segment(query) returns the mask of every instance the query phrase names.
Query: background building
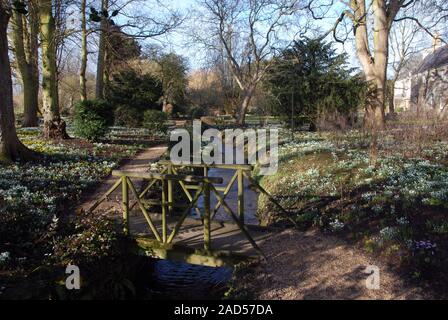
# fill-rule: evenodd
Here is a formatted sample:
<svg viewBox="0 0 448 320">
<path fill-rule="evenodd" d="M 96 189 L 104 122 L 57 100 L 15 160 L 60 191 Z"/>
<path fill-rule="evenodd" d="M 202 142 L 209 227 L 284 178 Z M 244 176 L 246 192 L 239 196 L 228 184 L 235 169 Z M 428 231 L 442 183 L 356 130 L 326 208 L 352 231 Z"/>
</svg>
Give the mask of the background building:
<svg viewBox="0 0 448 320">
<path fill-rule="evenodd" d="M 395 82 L 394 100 L 397 111 L 404 110 L 420 111 L 421 110 L 432 110 L 442 113 L 446 112 L 448 104 L 448 45 L 442 45 L 440 40 L 434 42 L 433 47 L 425 52 L 422 62 L 412 71 Z"/>
</svg>

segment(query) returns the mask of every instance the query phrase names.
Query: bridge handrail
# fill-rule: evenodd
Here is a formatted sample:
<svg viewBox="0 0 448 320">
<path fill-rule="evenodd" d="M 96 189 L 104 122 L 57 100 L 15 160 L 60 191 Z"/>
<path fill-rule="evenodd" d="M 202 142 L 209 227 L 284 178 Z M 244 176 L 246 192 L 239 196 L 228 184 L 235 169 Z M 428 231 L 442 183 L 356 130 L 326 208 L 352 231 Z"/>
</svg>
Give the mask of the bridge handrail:
<svg viewBox="0 0 448 320">
<path fill-rule="evenodd" d="M 173 162 L 169 160 L 160 160 L 158 163 L 162 165 L 170 165 L 178 167 L 183 167 L 204 168 L 208 168 L 227 169 L 240 170 L 247 171 L 251 171 L 255 168 L 254 167 L 253 165 L 243 164 L 206 164 L 202 163 L 200 164 L 190 163 L 186 164 L 182 163 L 178 164 Z"/>
<path fill-rule="evenodd" d="M 157 180 L 164 180 L 179 181 L 191 183 L 200 183 L 223 184 L 223 177 L 208 177 L 192 175 L 163 174 L 157 173 L 148 173 L 128 171 L 122 171 L 114 170 L 112 173 L 113 176 L 121 177 L 125 176 L 129 178 L 145 179 L 150 180 L 156 179 Z"/>
</svg>

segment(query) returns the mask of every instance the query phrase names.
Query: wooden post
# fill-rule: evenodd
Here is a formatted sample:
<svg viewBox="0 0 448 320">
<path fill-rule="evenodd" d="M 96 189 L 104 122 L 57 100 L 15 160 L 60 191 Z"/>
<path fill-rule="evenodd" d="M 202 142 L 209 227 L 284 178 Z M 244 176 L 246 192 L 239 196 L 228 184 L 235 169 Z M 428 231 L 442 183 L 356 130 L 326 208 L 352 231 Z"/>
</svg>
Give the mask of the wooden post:
<svg viewBox="0 0 448 320">
<path fill-rule="evenodd" d="M 192 196 L 187 188 L 187 187 L 183 181 L 179 181 L 179 184 L 187 197 L 190 200 L 188 201 L 193 201 L 193 198 L 195 197 Z M 201 211 L 195 205 L 194 209 L 199 216 L 201 216 Z M 172 171 L 173 169 L 173 174 L 178 175 L 178 173 L 177 171 L 173 166 Z M 202 191 L 202 188 L 199 188 L 196 192 L 200 192 L 198 190 L 201 189 Z"/>
<path fill-rule="evenodd" d="M 210 202 L 210 184 L 206 182 L 204 184 L 204 211 L 205 211 L 203 219 L 204 229 L 204 248 L 207 252 L 211 250 L 211 224 L 210 217 L 211 219 Z"/>
<path fill-rule="evenodd" d="M 163 243 L 167 243 L 167 223 L 166 219 L 167 213 L 167 181 L 163 179 L 161 180 L 162 186 L 162 239 Z"/>
<path fill-rule="evenodd" d="M 245 221 L 244 216 L 244 179 L 243 172 L 241 169 L 237 169 L 238 179 L 237 177 L 238 183 L 238 205 L 237 212 L 240 220 L 243 225 L 244 225 Z"/>
<path fill-rule="evenodd" d="M 179 218 L 170 235 L 168 238 L 168 244 L 172 243 L 173 240 L 176 234 L 177 234 L 185 219 L 188 215 L 193 207 L 195 207 L 200 195 L 203 191 L 203 186 L 195 195 L 193 199 L 191 201 L 189 205 L 184 211 L 180 218 Z"/>
<path fill-rule="evenodd" d="M 171 204 L 174 203 L 173 186 L 173 182 L 172 180 L 168 180 L 168 202 L 170 205 L 169 204 L 168 211 L 171 216 L 173 210 L 173 206 Z M 168 164 L 167 173 L 169 174 L 173 174 L 172 165 L 173 164 Z"/>
<path fill-rule="evenodd" d="M 128 184 L 127 179 L 129 179 L 125 176 L 124 176 L 120 179 L 122 179 L 122 198 L 123 218 L 123 230 L 125 235 L 129 235 L 129 203 Z"/>
<path fill-rule="evenodd" d="M 237 178 L 238 174 L 238 173 L 236 170 L 233 176 L 226 187 L 222 190 L 223 192 L 223 199 L 225 199 L 232 187 Z M 215 206 L 211 219 L 213 220 L 218 211 L 221 206 L 221 204 L 219 201 Z M 215 188 L 219 191 L 222 191 L 217 188 Z"/>
</svg>

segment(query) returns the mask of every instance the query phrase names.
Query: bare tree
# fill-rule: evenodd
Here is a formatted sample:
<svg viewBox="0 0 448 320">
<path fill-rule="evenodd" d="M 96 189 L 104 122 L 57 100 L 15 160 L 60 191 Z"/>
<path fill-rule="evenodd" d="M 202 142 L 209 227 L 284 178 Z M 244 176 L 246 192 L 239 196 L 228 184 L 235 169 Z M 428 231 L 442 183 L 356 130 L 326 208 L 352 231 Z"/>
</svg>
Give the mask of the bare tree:
<svg viewBox="0 0 448 320">
<path fill-rule="evenodd" d="M 277 50 L 276 46 L 280 43 L 279 38 L 280 32 L 286 28 L 288 18 L 299 10 L 298 1 L 294 0 L 242 0 L 238 1 L 224 0 L 200 0 L 199 2 L 203 10 L 206 15 L 206 19 L 200 19 L 200 23 L 206 25 L 208 31 L 201 30 L 202 35 L 198 32 L 193 35 L 195 41 L 204 44 L 206 48 L 216 51 L 223 51 L 225 60 L 233 77 L 241 92 L 241 103 L 237 109 L 237 123 L 243 125 L 245 121 L 245 115 L 258 85 L 265 75 L 270 65 L 270 59 Z"/>
<path fill-rule="evenodd" d="M 88 58 L 87 35 L 88 37 L 87 24 L 86 7 L 87 5 L 86 0 L 81 0 L 81 58 L 81 64 L 80 71 L 79 75 L 80 89 L 81 94 L 80 95 L 81 101 L 85 101 L 87 98 L 87 83 L 86 74 Z"/>
<path fill-rule="evenodd" d="M 371 99 L 366 108 L 366 125 L 371 128 L 378 129 L 384 128 L 384 117 L 387 71 L 390 49 L 390 33 L 395 22 L 406 20 L 410 23 L 414 23 L 420 28 L 433 37 L 435 36 L 432 30 L 446 19 L 446 6 L 446 0 L 351 0 L 345 3 L 346 7 L 341 13 L 334 26 L 327 34 L 332 33 L 337 41 L 342 42 L 347 38 L 342 40 L 337 37 L 339 24 L 347 18 L 352 26 L 357 55 L 363 69 L 366 80 L 375 99 Z M 414 6 L 421 8 L 432 6 L 437 12 L 430 15 L 431 21 L 424 21 L 415 14 Z M 329 5 L 334 5 L 334 1 L 330 0 Z"/>
<path fill-rule="evenodd" d="M 106 14 L 109 10 L 109 0 L 101 0 L 101 12 L 100 33 L 99 40 L 97 62 L 96 79 L 96 89 L 95 93 L 96 99 L 104 99 L 104 81 L 105 71 L 106 49 L 106 45 L 108 29 L 108 14 Z"/>
<path fill-rule="evenodd" d="M 365 125 L 371 130 L 372 138 L 370 156 L 372 165 L 376 163 L 378 148 L 378 132 L 384 128 L 387 71 L 389 58 L 390 44 L 390 32 L 394 22 L 406 20 L 412 21 L 426 32 L 432 36 L 431 28 L 440 23 L 444 19 L 432 17 L 431 26 L 427 27 L 427 23 L 420 21 L 418 17 L 407 14 L 406 8 L 425 2 L 425 5 L 435 6 L 447 0 L 350 0 L 344 3 L 346 7 L 340 14 L 334 26 L 325 36 L 332 34 L 337 42 L 344 42 L 347 38 L 342 39 L 338 38 L 338 27 L 344 21 L 348 20 L 352 27 L 357 55 L 362 67 L 367 82 L 369 86 L 369 98 L 366 104 Z M 335 6 L 335 0 L 329 0 L 327 6 Z M 443 5 L 440 7 L 443 15 Z M 313 11 L 310 5 L 308 10 Z"/>
</svg>

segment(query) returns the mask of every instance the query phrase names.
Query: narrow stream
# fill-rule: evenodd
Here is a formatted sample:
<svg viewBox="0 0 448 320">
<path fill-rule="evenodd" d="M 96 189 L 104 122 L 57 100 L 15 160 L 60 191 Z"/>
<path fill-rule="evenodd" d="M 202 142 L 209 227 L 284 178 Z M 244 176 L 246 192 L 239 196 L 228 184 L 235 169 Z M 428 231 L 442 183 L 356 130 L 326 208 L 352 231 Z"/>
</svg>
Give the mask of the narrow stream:
<svg viewBox="0 0 448 320">
<path fill-rule="evenodd" d="M 150 259 L 149 263 L 147 276 L 143 277 L 144 289 L 149 297 L 156 299 L 221 299 L 227 288 L 227 284 L 231 277 L 233 270 L 229 267 L 221 267 L 215 268 L 165 260 Z M 258 194 L 247 186 L 249 182 L 245 181 L 245 218 L 246 224 L 253 224 L 257 225 L 259 222 L 256 215 Z M 218 169 L 212 169 L 208 172 L 210 176 L 223 177 L 224 181 L 223 186 L 227 185 L 234 173 L 234 170 Z M 237 183 L 235 182 L 231 190 L 225 199 L 229 206 L 236 212 L 237 204 Z M 219 209 L 215 217 L 216 220 L 227 221 L 229 220 L 228 216 L 223 209 Z M 213 209 L 217 202 L 216 198 L 212 195 L 211 205 Z M 203 202 L 199 198 L 199 207 L 203 207 Z M 192 210 L 192 217 L 197 214 Z"/>
<path fill-rule="evenodd" d="M 227 284 L 231 277 L 233 270 L 229 267 L 223 267 L 215 268 L 167 260 L 148 259 L 147 273 L 142 272 L 147 276 L 142 278 L 143 288 L 144 291 L 143 296 L 153 299 L 169 299 L 174 300 L 178 299 L 187 300 L 217 300 L 222 298 L 227 289 Z"/>
</svg>

